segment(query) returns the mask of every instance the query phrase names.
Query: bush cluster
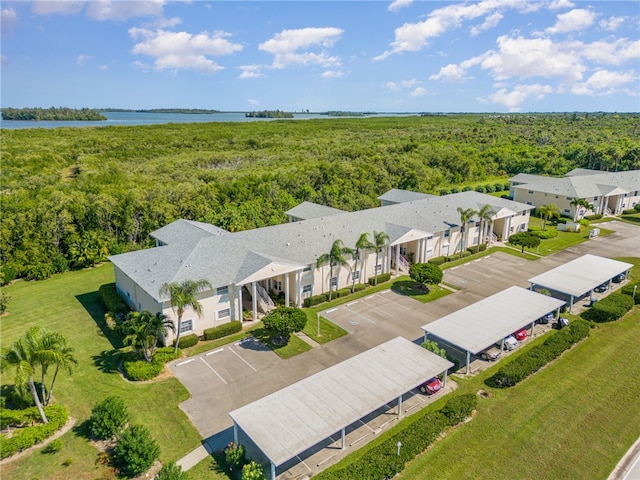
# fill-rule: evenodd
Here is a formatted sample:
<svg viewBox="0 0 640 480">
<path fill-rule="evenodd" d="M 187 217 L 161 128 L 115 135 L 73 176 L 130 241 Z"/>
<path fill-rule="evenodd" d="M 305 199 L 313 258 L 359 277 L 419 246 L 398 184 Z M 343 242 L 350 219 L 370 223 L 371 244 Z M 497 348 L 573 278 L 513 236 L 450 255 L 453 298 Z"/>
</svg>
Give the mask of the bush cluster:
<svg viewBox="0 0 640 480">
<path fill-rule="evenodd" d="M 617 320 L 626 314 L 635 304 L 634 300 L 631 295 L 617 294 L 612 294 L 595 303 L 592 307 L 581 314 L 581 317 L 587 320 L 600 323 L 613 321 Z"/>
<path fill-rule="evenodd" d="M 427 413 L 405 428 L 368 451 L 353 463 L 340 469 L 330 469 L 313 476 L 319 480 L 383 479 L 391 478 L 404 469 L 405 464 L 427 448 L 431 444 L 448 428 L 457 424 L 470 416 L 476 407 L 477 399 L 472 393 L 453 397 L 441 410 Z M 397 442 L 402 444 L 399 456 L 397 452 Z"/>
<path fill-rule="evenodd" d="M 531 233 L 532 234 L 541 239 L 549 239 L 554 238 L 558 236 L 558 231 L 555 229 L 550 229 L 544 231 L 538 230 L 530 231 Z"/>
<path fill-rule="evenodd" d="M 154 480 L 187 480 L 188 478 L 187 473 L 183 471 L 181 466 L 176 464 L 175 462 L 169 462 L 163 466 L 156 476 Z"/>
<path fill-rule="evenodd" d="M 485 243 L 486 244 L 481 244 L 473 246 L 467 248 L 467 251 L 471 253 L 472 254 L 485 251 L 487 248 L 487 244 Z"/>
<path fill-rule="evenodd" d="M 622 214 L 627 215 L 629 215 L 637 213 L 638 212 L 634 209 L 636 208 L 631 208 L 633 209 L 626 209 L 622 211 Z"/>
<path fill-rule="evenodd" d="M 589 322 L 581 319 L 577 319 L 571 323 L 568 327 L 555 333 L 543 343 L 532 348 L 509 363 L 501 368 L 492 377 L 488 378 L 485 382 L 488 386 L 496 388 L 507 388 L 515 385 L 530 375 L 534 373 L 568 349 L 574 344 L 588 336 L 590 327 Z"/>
<path fill-rule="evenodd" d="M 0 436 L 0 459 L 3 459 L 33 446 L 43 441 L 52 435 L 59 429 L 66 424 L 68 417 L 68 412 L 62 405 L 51 405 L 43 408 L 48 419 L 48 424 L 39 424 L 14 430 L 10 438 L 4 434 Z M 30 407 L 24 414 L 24 418 L 34 417 L 40 418 L 36 407 Z"/>
<path fill-rule="evenodd" d="M 199 340 L 198 336 L 194 333 L 186 335 L 182 336 L 181 336 L 178 342 L 178 345 L 179 349 L 182 349 L 191 347 L 197 344 Z M 175 341 L 174 344 L 175 346 Z"/>
<path fill-rule="evenodd" d="M 212 328 L 204 329 L 204 340 L 212 340 L 224 337 L 241 331 L 242 329 L 242 321 L 232 321 Z"/>
<path fill-rule="evenodd" d="M 117 396 L 111 396 L 106 398 L 102 401 L 94 405 L 91 416 L 89 419 L 89 430 L 93 438 L 103 440 L 107 440 L 118 434 L 122 431 L 129 420 L 129 414 L 123 399 Z"/>
<path fill-rule="evenodd" d="M 329 300 L 329 292 L 309 297 L 304 300 L 304 306 L 307 308 L 323 303 Z M 346 287 L 332 292 L 331 296 L 333 300 L 341 297 L 345 297 L 352 294 L 351 287 Z M 354 293 L 359 292 L 365 289 L 368 285 L 361 283 L 356 283 L 354 286 Z M 378 277 L 380 280 L 381 276 Z"/>
<path fill-rule="evenodd" d="M 587 215 L 582 218 L 584 218 L 590 221 L 598 220 L 602 218 L 604 216 L 601 214 L 593 214 L 591 215 Z"/>
<path fill-rule="evenodd" d="M 245 459 L 246 451 L 245 447 L 241 444 L 231 442 L 224 448 L 225 462 L 230 469 L 235 470 L 240 469 L 245 463 Z"/>
<path fill-rule="evenodd" d="M 635 305 L 636 304 L 640 304 L 640 281 L 633 284 L 629 284 L 624 286 L 621 290 L 622 295 L 627 295 L 633 297 Z M 634 297 L 634 286 L 636 292 Z"/>
<path fill-rule="evenodd" d="M 391 274 L 389 273 L 384 273 L 377 275 L 377 277 L 376 277 L 372 277 L 368 279 L 368 283 L 371 285 L 376 285 L 376 278 L 377 278 L 377 283 L 379 284 L 387 282 L 391 279 Z"/>
<path fill-rule="evenodd" d="M 148 362 L 137 355 L 123 361 L 123 369 L 127 378 L 133 381 L 137 381 L 150 380 L 158 376 L 162 371 L 166 362 L 173 360 L 182 356 L 180 347 L 175 355 L 173 347 L 164 347 L 156 350 L 154 354 L 152 362 Z"/>
<path fill-rule="evenodd" d="M 112 312 L 113 314 L 120 313 L 126 314 L 130 310 L 124 301 L 120 296 L 117 291 L 115 282 L 99 286 L 99 296 L 105 307 L 108 312 Z"/>
<path fill-rule="evenodd" d="M 242 480 L 267 480 L 267 476 L 265 472 L 263 467 L 257 462 L 252 460 L 252 461 L 246 464 L 242 469 Z"/>
<path fill-rule="evenodd" d="M 441 265 L 445 263 L 454 261 L 471 256 L 471 255 L 476 253 L 485 251 L 487 248 L 487 244 L 482 244 L 473 246 L 466 249 L 465 251 L 452 254 L 453 255 L 445 256 L 435 257 L 428 260 L 427 263 L 438 265 Z"/>
<path fill-rule="evenodd" d="M 132 425 L 125 430 L 118 440 L 114 448 L 113 455 L 114 464 L 117 466 L 121 473 L 130 478 L 142 474 L 150 468 L 155 460 L 159 457 L 160 449 L 147 428 L 141 425 Z"/>
</svg>

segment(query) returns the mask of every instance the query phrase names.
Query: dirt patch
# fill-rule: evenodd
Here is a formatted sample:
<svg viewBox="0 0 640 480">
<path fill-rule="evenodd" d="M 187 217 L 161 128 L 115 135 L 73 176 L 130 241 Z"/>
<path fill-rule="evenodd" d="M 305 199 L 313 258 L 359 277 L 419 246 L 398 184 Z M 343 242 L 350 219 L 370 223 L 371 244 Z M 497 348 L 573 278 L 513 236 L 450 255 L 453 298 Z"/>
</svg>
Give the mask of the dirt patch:
<svg viewBox="0 0 640 480">
<path fill-rule="evenodd" d="M 481 397 L 482 398 L 486 398 L 484 399 L 491 398 L 493 395 L 489 392 L 488 392 L 485 390 L 482 389 L 477 392 L 477 395 Z"/>
</svg>

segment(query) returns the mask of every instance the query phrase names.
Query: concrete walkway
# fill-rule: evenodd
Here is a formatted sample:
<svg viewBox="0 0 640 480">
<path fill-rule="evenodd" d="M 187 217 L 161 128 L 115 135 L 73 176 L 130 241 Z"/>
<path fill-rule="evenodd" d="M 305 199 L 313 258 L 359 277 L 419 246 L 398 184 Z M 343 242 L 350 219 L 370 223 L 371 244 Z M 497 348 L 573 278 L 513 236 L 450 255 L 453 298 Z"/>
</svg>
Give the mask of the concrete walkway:
<svg viewBox="0 0 640 480">
<path fill-rule="evenodd" d="M 608 480 L 635 480 L 640 479 L 640 437 L 630 448 L 616 466 L 608 478 Z"/>
<path fill-rule="evenodd" d="M 213 453 L 209 448 L 206 442 L 201 445 L 175 463 L 181 467 L 183 471 L 186 471 L 193 467 L 201 461 L 205 459 Z"/>
</svg>

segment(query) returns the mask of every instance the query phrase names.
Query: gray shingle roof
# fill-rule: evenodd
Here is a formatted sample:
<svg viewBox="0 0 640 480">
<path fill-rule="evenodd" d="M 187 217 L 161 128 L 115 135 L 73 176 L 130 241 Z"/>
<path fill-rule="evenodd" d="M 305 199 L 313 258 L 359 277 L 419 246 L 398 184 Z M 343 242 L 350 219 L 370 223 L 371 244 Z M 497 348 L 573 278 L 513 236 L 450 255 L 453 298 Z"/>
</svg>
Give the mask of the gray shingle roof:
<svg viewBox="0 0 640 480">
<path fill-rule="evenodd" d="M 404 190 L 396 189 L 391 189 L 378 197 L 379 200 L 394 203 L 403 203 L 413 201 L 422 200 L 426 198 L 433 197 L 433 195 L 423 193 Z"/>
<path fill-rule="evenodd" d="M 335 240 L 341 239 L 346 247 L 353 247 L 363 232 L 384 231 L 389 235 L 391 244 L 411 232 L 417 240 L 421 234 L 425 237 L 460 224 L 456 207 L 479 209 L 488 203 L 497 211 L 505 209 L 516 213 L 534 208 L 525 204 L 470 191 L 411 202 L 351 212 L 237 232 L 204 236 L 197 233 L 194 240 L 186 241 L 183 235 L 174 234 L 181 241 L 163 246 L 109 257 L 112 262 L 141 288 L 157 300 L 167 300 L 160 297 L 158 291 L 162 284 L 189 279 L 206 279 L 215 287 L 227 286 L 248 277 L 252 268 L 259 269 L 266 268 L 265 259 L 272 259 L 274 263 L 282 264 L 315 265 L 318 257 L 328 251 Z"/>
<path fill-rule="evenodd" d="M 150 233 L 150 236 L 158 240 L 163 243 L 168 244 L 177 243 L 187 241 L 192 242 L 198 239 L 213 235 L 222 235 L 230 232 L 208 223 L 180 219 Z"/>
<path fill-rule="evenodd" d="M 640 170 L 636 170 L 621 172 L 609 172 L 591 171 L 584 169 L 577 169 L 572 171 L 565 177 L 559 178 L 528 174 L 519 174 L 511 178 L 510 181 L 521 183 L 515 187 L 525 189 L 577 198 L 585 198 L 604 195 L 614 192 L 619 193 L 631 192 L 640 190 Z"/>
<path fill-rule="evenodd" d="M 306 201 L 289 210 L 285 213 L 290 216 L 304 220 L 313 218 L 317 218 L 344 213 L 346 211 Z"/>
</svg>

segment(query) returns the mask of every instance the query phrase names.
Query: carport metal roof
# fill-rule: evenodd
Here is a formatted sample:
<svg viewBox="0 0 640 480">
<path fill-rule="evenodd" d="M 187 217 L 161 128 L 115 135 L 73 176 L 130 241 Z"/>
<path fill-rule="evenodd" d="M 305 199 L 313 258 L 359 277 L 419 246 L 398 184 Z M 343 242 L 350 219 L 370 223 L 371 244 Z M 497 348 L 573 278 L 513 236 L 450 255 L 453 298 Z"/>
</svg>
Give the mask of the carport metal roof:
<svg viewBox="0 0 640 480">
<path fill-rule="evenodd" d="M 426 332 L 436 336 L 475 355 L 501 340 L 510 334 L 561 307 L 566 302 L 516 286 L 509 288 L 421 327 Z"/>
<path fill-rule="evenodd" d="M 593 255 L 587 254 L 528 280 L 532 284 L 576 297 L 580 297 L 596 287 L 629 270 L 634 266 L 631 264 Z"/>
<path fill-rule="evenodd" d="M 447 370 L 454 364 L 404 338 L 397 337 L 252 403 L 229 413 L 235 424 L 241 428 L 262 451 L 276 467 L 280 465 L 403 394 L 418 386 L 426 380 Z"/>
</svg>

